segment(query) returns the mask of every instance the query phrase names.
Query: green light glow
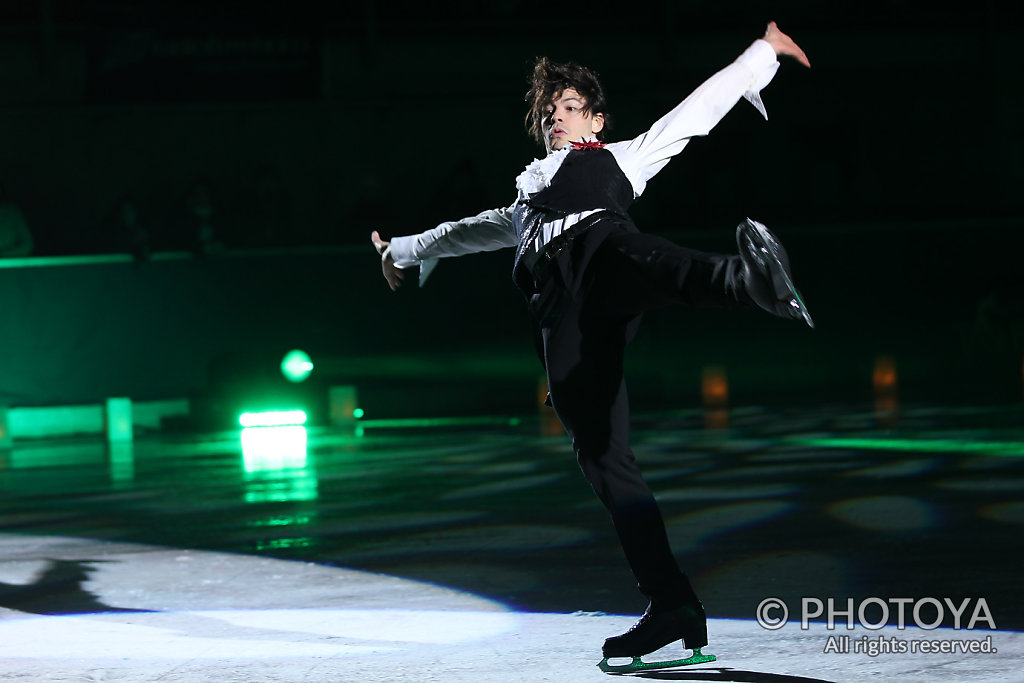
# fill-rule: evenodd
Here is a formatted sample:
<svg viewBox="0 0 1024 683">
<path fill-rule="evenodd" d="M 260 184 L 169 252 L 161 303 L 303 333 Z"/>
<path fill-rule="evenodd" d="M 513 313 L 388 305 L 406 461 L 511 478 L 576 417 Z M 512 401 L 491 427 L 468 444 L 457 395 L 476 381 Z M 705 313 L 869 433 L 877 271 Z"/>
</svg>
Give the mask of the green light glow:
<svg viewBox="0 0 1024 683">
<path fill-rule="evenodd" d="M 281 427 L 253 427 L 242 430 L 241 439 L 245 472 L 278 472 L 284 470 L 304 469 L 307 465 L 307 433 L 304 426 L 285 426 Z"/>
<path fill-rule="evenodd" d="M 253 427 L 242 430 L 241 441 L 246 483 L 245 501 L 251 503 L 282 502 L 316 500 L 318 496 L 318 479 L 314 468 L 308 457 L 308 437 L 305 427 L 292 425 L 277 427 Z"/>
<path fill-rule="evenodd" d="M 793 437 L 786 441 L 803 445 L 833 448 L 849 448 L 856 449 L 924 452 L 938 452 L 1016 456 L 1024 456 L 1024 442 L 1007 441 L 1003 442 L 968 441 L 949 439 L 882 439 L 860 438 L 807 438 Z"/>
<path fill-rule="evenodd" d="M 309 515 L 281 515 L 262 520 L 253 520 L 246 523 L 246 526 L 253 527 L 266 527 L 289 526 L 307 525 L 311 523 L 312 519 Z"/>
<path fill-rule="evenodd" d="M 353 412 L 353 417 L 356 419 L 361 419 L 364 415 L 364 410 L 360 408 L 356 408 Z"/>
<path fill-rule="evenodd" d="M 107 454 L 110 476 L 114 484 L 120 486 L 129 485 L 133 483 L 135 475 L 134 452 L 134 443 L 130 441 L 110 442 L 107 449 Z"/>
<path fill-rule="evenodd" d="M 299 538 L 290 538 L 276 539 L 268 541 L 258 541 L 256 546 L 257 550 L 276 550 L 296 548 L 305 548 L 310 547 L 313 543 L 313 539 L 308 537 L 303 537 Z"/>
<path fill-rule="evenodd" d="M 439 427 L 488 426 L 516 426 L 520 424 L 519 418 L 499 417 L 461 417 L 459 418 L 412 418 L 367 420 L 360 423 L 366 427 L 377 428 L 406 428 Z"/>
<path fill-rule="evenodd" d="M 313 370 L 314 366 L 308 354 L 300 350 L 290 350 L 284 357 L 281 362 L 281 371 L 285 378 L 292 382 L 298 383 L 306 380 Z"/>
<path fill-rule="evenodd" d="M 243 427 L 247 428 L 254 427 L 270 427 L 300 425 L 304 425 L 307 420 L 307 416 L 305 412 L 301 410 L 292 410 L 290 411 L 250 412 L 243 413 L 239 418 L 239 424 Z"/>
</svg>

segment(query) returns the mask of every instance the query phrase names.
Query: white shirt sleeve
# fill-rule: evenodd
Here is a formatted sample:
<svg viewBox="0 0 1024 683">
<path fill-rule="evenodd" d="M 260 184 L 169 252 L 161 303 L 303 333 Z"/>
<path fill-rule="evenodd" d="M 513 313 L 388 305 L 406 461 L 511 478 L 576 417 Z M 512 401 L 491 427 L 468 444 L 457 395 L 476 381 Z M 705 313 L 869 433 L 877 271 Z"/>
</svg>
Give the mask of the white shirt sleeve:
<svg viewBox="0 0 1024 683">
<path fill-rule="evenodd" d="M 487 210 L 475 216 L 452 222 L 445 222 L 432 229 L 417 235 L 393 238 L 390 242 L 390 254 L 399 269 L 420 266 L 420 286 L 424 283 L 439 258 L 452 257 L 516 246 L 518 242 L 510 208 Z"/>
<path fill-rule="evenodd" d="M 609 144 L 605 148 L 614 155 L 618 164 L 633 186 L 635 196 L 639 197 L 645 188 L 647 181 L 662 169 L 672 157 L 680 153 L 692 137 L 707 135 L 742 96 L 748 99 L 767 120 L 767 114 L 758 92 L 771 81 L 779 66 L 774 50 L 766 41 L 758 39 L 732 63 L 708 79 L 671 111 L 660 119 L 645 133 L 632 140 Z"/>
</svg>

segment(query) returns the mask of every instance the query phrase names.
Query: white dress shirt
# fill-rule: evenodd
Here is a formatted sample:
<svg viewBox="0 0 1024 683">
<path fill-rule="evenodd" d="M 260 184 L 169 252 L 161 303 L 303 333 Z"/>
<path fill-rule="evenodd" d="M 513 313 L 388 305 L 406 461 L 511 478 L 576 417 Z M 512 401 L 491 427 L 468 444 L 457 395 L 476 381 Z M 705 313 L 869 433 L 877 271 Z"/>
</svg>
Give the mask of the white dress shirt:
<svg viewBox="0 0 1024 683">
<path fill-rule="evenodd" d="M 772 80 L 779 66 L 773 49 L 765 40 L 757 40 L 733 62 L 703 83 L 678 105 L 655 123 L 648 131 L 633 139 L 605 145 L 632 186 L 635 198 L 642 194 L 648 181 L 662 169 L 672 157 L 680 153 L 693 137 L 707 135 L 742 96 L 748 99 L 767 120 L 767 114 L 758 92 Z M 543 159 L 534 160 L 517 178 L 517 200 L 507 208 L 487 210 L 475 216 L 443 224 L 418 235 L 392 238 L 388 252 L 398 268 L 421 266 L 420 285 L 424 282 L 439 258 L 516 246 L 522 236 L 523 226 L 517 224 L 515 206 L 548 185 L 572 147 L 552 152 Z M 578 214 L 545 216 L 531 248 L 538 250 L 551 239 L 600 208 Z"/>
</svg>

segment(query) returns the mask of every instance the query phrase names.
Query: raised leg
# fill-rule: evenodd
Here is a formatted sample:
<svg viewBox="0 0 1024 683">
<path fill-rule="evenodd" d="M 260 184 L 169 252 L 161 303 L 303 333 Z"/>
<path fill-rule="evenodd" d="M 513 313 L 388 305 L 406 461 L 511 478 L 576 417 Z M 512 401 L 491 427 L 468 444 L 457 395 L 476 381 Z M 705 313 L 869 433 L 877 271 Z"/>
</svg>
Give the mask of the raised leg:
<svg viewBox="0 0 1024 683">
<path fill-rule="evenodd" d="M 802 297 L 793 283 L 787 254 L 778 239 L 761 223 L 748 219 L 737 227 L 738 254 L 719 254 L 699 251 L 680 246 L 659 236 L 642 233 L 624 232 L 609 236 L 596 253 L 591 267 L 594 273 L 591 301 L 597 301 L 609 314 L 634 315 L 652 309 L 674 304 L 683 304 L 699 307 L 733 307 L 739 305 L 755 306 L 779 317 L 805 320 L 810 327 L 814 326 Z"/>
</svg>

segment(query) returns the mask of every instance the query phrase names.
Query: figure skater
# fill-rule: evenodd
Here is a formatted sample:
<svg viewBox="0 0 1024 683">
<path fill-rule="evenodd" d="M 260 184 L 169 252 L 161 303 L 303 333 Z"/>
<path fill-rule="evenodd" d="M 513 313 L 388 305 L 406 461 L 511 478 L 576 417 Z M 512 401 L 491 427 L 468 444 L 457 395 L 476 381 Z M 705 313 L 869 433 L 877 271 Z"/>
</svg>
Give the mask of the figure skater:
<svg viewBox="0 0 1024 683">
<path fill-rule="evenodd" d="M 512 205 L 441 225 L 420 234 L 384 241 L 376 230 L 370 238 L 381 257 L 383 273 L 392 291 L 402 285 L 405 270 L 419 265 L 421 285 L 438 259 L 515 246 L 513 280 L 523 293 L 538 327 L 551 404 L 570 437 L 582 472 L 610 514 L 628 562 L 649 605 L 640 620 L 626 633 L 605 640 L 602 669 L 618 671 L 713 660 L 698 650 L 707 644 L 706 612 L 671 552 L 661 513 L 629 447 L 629 413 L 623 373 L 623 353 L 645 310 L 679 303 L 694 306 L 756 306 L 776 316 L 813 322 L 793 282 L 786 253 L 776 237 L 758 222 L 748 219 L 737 226 L 738 255 L 702 253 L 639 231 L 626 212 L 653 177 L 696 136 L 706 135 L 743 96 L 767 118 L 759 93 L 778 70 L 777 55 L 791 56 L 807 68 L 811 65 L 801 48 L 771 21 L 763 37 L 755 41 L 734 62 L 711 77 L 646 132 L 633 139 L 605 144 L 604 136 L 609 120 L 604 91 L 594 71 L 579 65 L 538 59 L 533 70 L 526 124 L 531 135 L 546 148 L 547 155 L 529 164 L 516 180 L 517 196 Z M 690 659 L 645 665 L 639 658 L 678 639 L 695 652 Z M 634 657 L 632 665 L 614 668 L 606 661 L 613 657 Z"/>
</svg>

